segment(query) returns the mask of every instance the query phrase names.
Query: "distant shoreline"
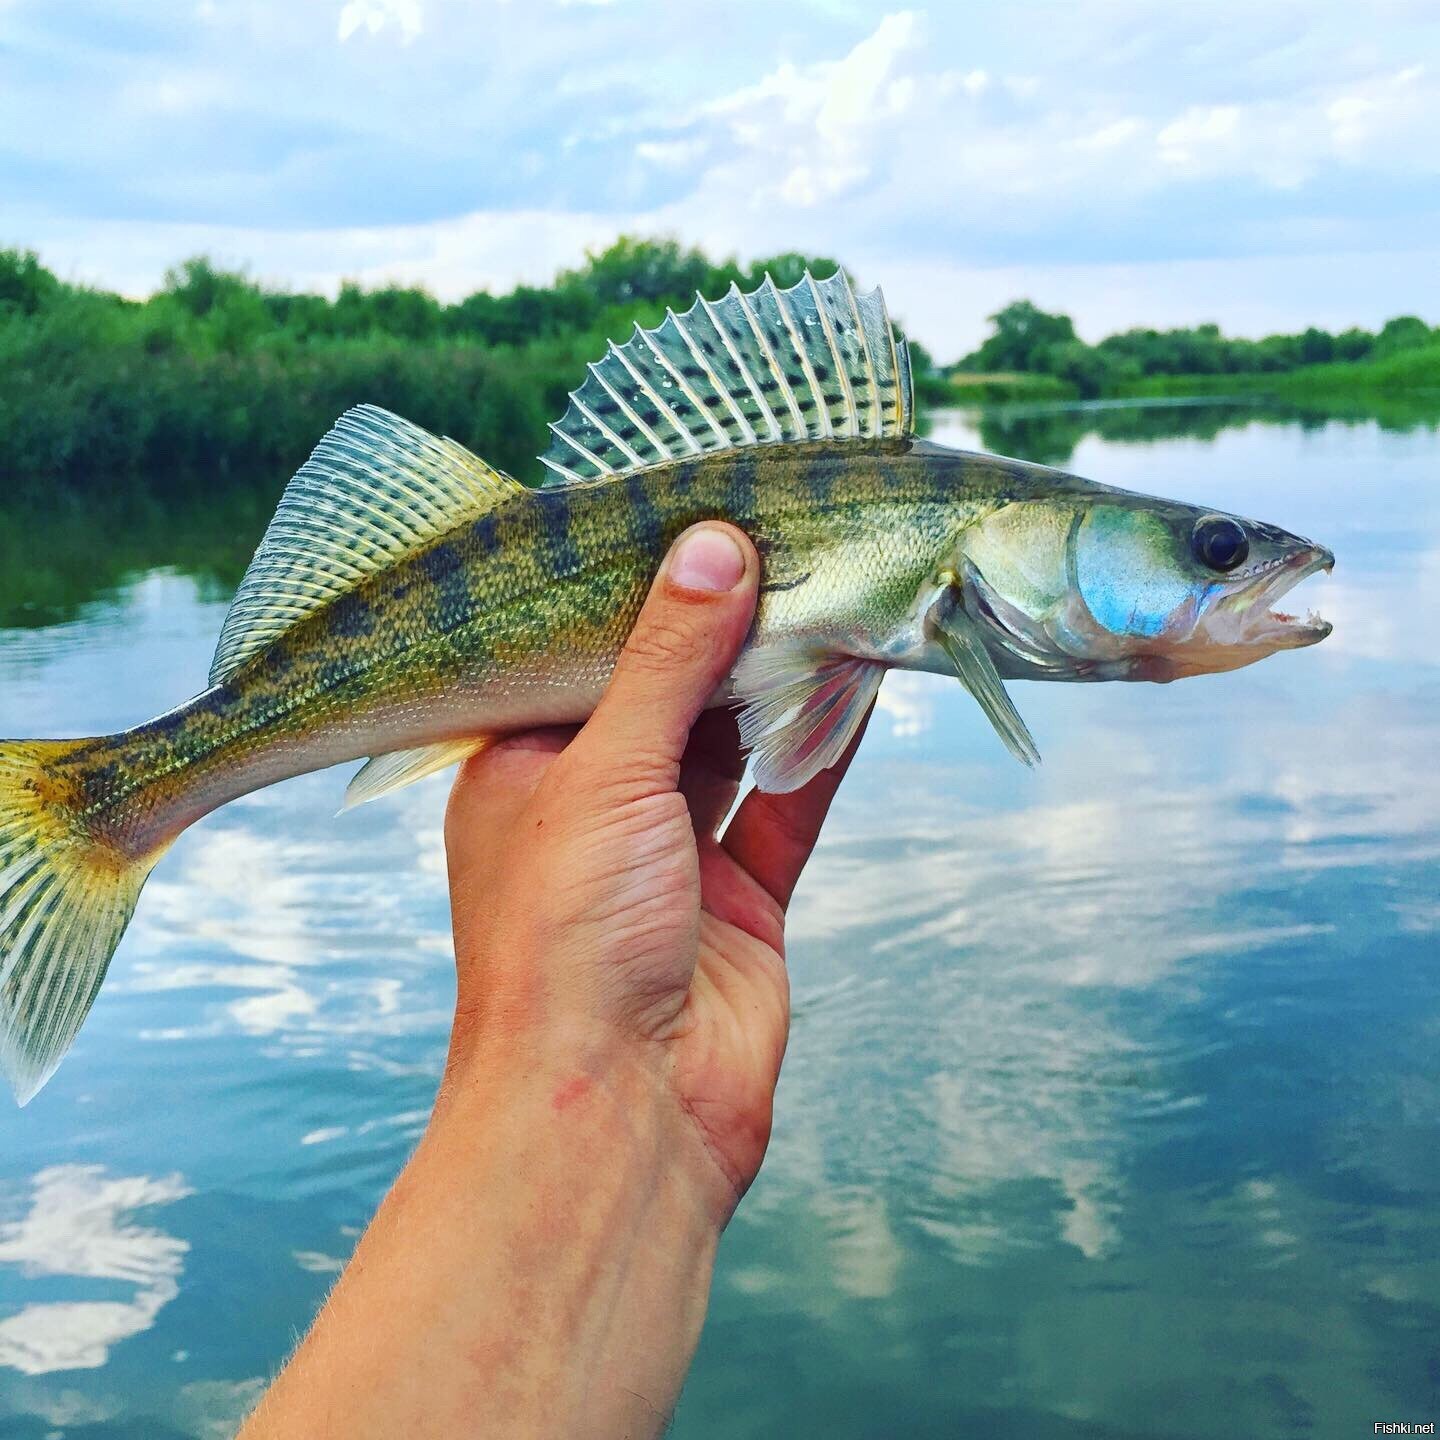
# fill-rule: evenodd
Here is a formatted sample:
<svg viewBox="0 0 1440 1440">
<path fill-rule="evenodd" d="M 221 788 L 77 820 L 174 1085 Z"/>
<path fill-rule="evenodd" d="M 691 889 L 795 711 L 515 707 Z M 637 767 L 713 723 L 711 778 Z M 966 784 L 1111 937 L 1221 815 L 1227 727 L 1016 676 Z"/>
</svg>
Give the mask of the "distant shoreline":
<svg viewBox="0 0 1440 1440">
<path fill-rule="evenodd" d="M 690 306 L 697 293 L 716 299 L 734 283 L 751 290 L 768 274 L 782 287 L 835 273 L 835 260 L 789 252 L 743 267 L 667 240 L 624 238 L 546 286 L 519 286 L 504 295 L 480 292 L 446 305 L 420 288 L 343 286 L 336 298 L 274 290 L 196 257 L 169 271 L 164 288 L 141 302 L 65 283 L 25 251 L 0 249 L 0 479 L 8 498 L 43 497 L 58 486 L 79 494 L 209 495 L 232 476 L 292 474 L 341 412 L 360 402 L 377 404 L 458 441 L 523 480 L 537 481 L 546 423 L 555 420 L 608 342 Z M 1089 344 L 1076 335 L 1071 319 L 1020 300 L 989 316 L 993 332 L 971 356 L 944 367 L 913 339 L 908 345 L 922 417 L 926 407 L 1124 397 L 1260 396 L 1325 417 L 1382 409 L 1395 423 L 1425 422 L 1440 393 L 1440 333 L 1416 316 L 1396 316 L 1375 333 L 1354 328 L 1335 335 L 1316 329 L 1255 340 L 1224 336 L 1216 326 L 1126 331 Z"/>
<path fill-rule="evenodd" d="M 1285 371 L 1262 372 L 1159 374 L 1103 386 L 1099 398 L 1134 398 L 1251 396 L 1320 403 L 1363 399 L 1367 397 L 1440 398 L 1440 347 L 1440 343 L 1373 360 L 1316 364 Z M 998 403 L 1047 400 L 1062 401 L 1083 399 L 1078 385 L 1056 376 L 1041 373 L 964 371 L 952 374 L 927 389 L 926 397 L 933 404 Z"/>
</svg>

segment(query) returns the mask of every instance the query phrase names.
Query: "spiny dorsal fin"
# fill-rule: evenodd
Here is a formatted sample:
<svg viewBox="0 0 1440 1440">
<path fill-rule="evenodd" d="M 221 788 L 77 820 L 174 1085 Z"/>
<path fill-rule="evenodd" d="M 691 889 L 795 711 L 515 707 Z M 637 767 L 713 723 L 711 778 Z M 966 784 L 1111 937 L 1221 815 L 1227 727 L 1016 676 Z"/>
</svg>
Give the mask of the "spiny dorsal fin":
<svg viewBox="0 0 1440 1440">
<path fill-rule="evenodd" d="M 210 683 L 217 684 L 280 634 L 377 571 L 524 488 L 518 482 L 492 468 L 456 442 L 433 435 L 378 407 L 363 405 L 344 413 L 290 482 L 227 613 L 211 668 Z"/>
<path fill-rule="evenodd" d="M 779 291 L 769 277 L 748 295 L 734 286 L 718 301 L 697 300 L 683 316 L 669 312 L 657 330 L 636 329 L 631 339 L 591 366 L 560 422 L 551 425 L 552 441 L 542 460 L 551 473 L 547 483 L 597 480 L 701 453 L 733 447 L 829 438 L 881 437 L 910 434 L 912 407 L 910 370 L 904 342 L 896 339 L 879 288 L 857 297 L 843 272 L 818 282 L 808 273 L 791 289 Z"/>
</svg>

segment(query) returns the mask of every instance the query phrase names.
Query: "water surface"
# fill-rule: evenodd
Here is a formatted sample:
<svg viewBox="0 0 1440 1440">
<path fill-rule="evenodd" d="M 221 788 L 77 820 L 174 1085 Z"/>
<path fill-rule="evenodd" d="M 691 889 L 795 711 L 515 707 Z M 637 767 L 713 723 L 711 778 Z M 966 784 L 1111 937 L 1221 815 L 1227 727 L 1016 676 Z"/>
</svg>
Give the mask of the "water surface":
<svg viewBox="0 0 1440 1440">
<path fill-rule="evenodd" d="M 791 934 L 796 1016 L 770 1159 L 722 1245 L 710 1322 L 673 1432 L 685 1440 L 786 1436 L 1288 1437 L 1368 1434 L 1375 1419 L 1440 1419 L 1440 661 L 1440 434 L 1213 407 L 1114 421 L 1089 412 L 939 421 L 936 439 L 1030 452 L 1100 480 L 1258 515 L 1332 545 L 1340 567 L 1306 592 L 1337 628 L 1321 648 L 1177 686 L 1012 686 L 1047 763 L 1033 775 L 1011 762 L 958 684 L 896 676 L 797 900 Z M 443 780 L 335 820 L 344 774 L 311 776 L 233 804 L 181 838 L 152 879 L 93 1016 L 56 1079 L 23 1113 L 0 1105 L 0 1436 L 225 1437 L 310 1317 L 419 1133 L 440 1071 L 453 988 L 440 835 Z M 234 496 L 207 511 L 123 506 L 101 527 L 8 551 L 0 609 L 0 733 L 96 734 L 140 720 L 196 689 L 265 503 Z"/>
</svg>

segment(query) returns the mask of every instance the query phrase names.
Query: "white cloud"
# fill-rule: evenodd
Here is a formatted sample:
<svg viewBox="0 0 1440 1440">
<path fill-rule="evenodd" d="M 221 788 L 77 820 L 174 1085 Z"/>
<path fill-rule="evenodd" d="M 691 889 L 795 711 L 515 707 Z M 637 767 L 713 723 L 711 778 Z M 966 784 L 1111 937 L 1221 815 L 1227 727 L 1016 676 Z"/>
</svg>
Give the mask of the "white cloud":
<svg viewBox="0 0 1440 1440">
<path fill-rule="evenodd" d="M 165 48 L 115 61 L 102 48 L 83 102 L 42 64 L 59 13 L 31 2 L 17 8 L 36 35 L 20 83 L 0 95 L 0 128 L 22 137 L 13 178 L 0 163 L 8 241 L 34 245 L 63 273 L 145 292 L 178 257 L 203 251 L 279 282 L 334 291 L 340 280 L 424 282 L 446 297 L 546 278 L 622 231 L 663 232 L 748 258 L 792 247 L 835 255 L 907 301 L 897 309 L 942 357 L 970 348 L 988 313 L 1019 293 L 1075 305 L 1089 328 L 1216 319 L 1242 332 L 1315 323 L 1377 323 L 1434 295 L 1440 89 L 1434 68 L 1415 61 L 1440 41 L 1440 21 L 1415 12 L 1357 41 L 1358 13 L 1342 5 L 1284 8 L 1219 0 L 1207 12 L 1085 0 L 1072 6 L 950 7 L 846 7 L 825 26 L 787 25 L 758 0 L 741 0 L 727 16 L 727 45 L 716 48 L 703 27 L 672 26 L 658 0 L 589 9 L 408 0 L 352 0 L 334 10 L 255 0 L 167 30 Z M 314 63 L 338 19 L 350 41 Z M 1043 24 L 1045 48 L 1020 43 Z"/>
<path fill-rule="evenodd" d="M 338 1274 L 344 1269 L 345 1261 L 340 1258 L 327 1255 L 322 1252 L 308 1251 L 292 1251 L 292 1257 L 300 1268 L 310 1273 L 323 1274 Z"/>
<path fill-rule="evenodd" d="M 236 1381 L 226 1380 L 195 1381 L 182 1387 L 175 1400 L 175 1418 L 195 1440 L 231 1440 L 242 1421 L 254 1407 L 268 1386 L 268 1379 L 258 1376 Z"/>
<path fill-rule="evenodd" d="M 1127 117 L 1102 126 L 1075 139 L 1071 143 L 1074 148 L 1093 150 L 1106 150 L 1122 145 L 1143 133 L 1145 127 L 1141 121 L 1133 117 Z"/>
<path fill-rule="evenodd" d="M 1157 137 L 1160 158 L 1166 164 L 1180 166 L 1189 165 L 1197 151 L 1206 151 L 1236 136 L 1240 118 L 1239 106 L 1193 107 L 1161 130 Z"/>
<path fill-rule="evenodd" d="M 1359 159 L 1376 143 L 1389 147 L 1397 134 L 1415 134 L 1432 126 L 1434 121 L 1432 96 L 1427 94 L 1425 66 L 1410 65 L 1389 76 L 1383 76 L 1339 95 L 1328 103 L 1325 112 L 1331 127 L 1331 138 L 1337 153 L 1349 160 Z"/>
<path fill-rule="evenodd" d="M 416 1073 L 432 1073 L 449 1018 L 443 984 L 436 994 L 432 956 L 450 951 L 438 820 L 438 776 L 433 787 L 399 797 L 373 819 L 350 817 L 347 825 L 375 826 L 374 870 L 336 882 L 333 821 L 323 818 L 313 837 L 247 825 L 247 808 L 292 807 L 295 800 L 267 791 L 228 811 L 229 824 L 202 825 L 182 838 L 148 887 L 126 950 L 132 957 L 111 983 L 112 991 L 153 994 L 162 1009 L 184 1010 L 187 1025 L 149 1025 L 140 1037 L 156 1043 L 238 1032 L 296 1049 L 332 1046 L 354 1067 L 384 1064 L 351 1048 L 357 1041 L 398 1034 L 434 1036 L 436 1049 L 416 1055 Z M 396 974 L 359 973 L 334 961 L 356 942 L 357 923 L 369 943 L 387 946 Z M 407 894 L 374 883 L 376 873 L 390 878 L 397 863 L 407 871 L 419 857 L 421 876 Z M 336 1138 L 324 1129 L 306 1136 L 306 1144 Z M 185 991 L 216 991 L 214 998 L 180 996 Z"/>
<path fill-rule="evenodd" d="M 1158 131 L 1155 151 L 1161 164 L 1181 174 L 1212 179 L 1251 177 L 1272 188 L 1294 188 L 1331 170 L 1364 164 L 1381 173 L 1405 167 L 1433 177 L 1440 169 L 1430 137 L 1440 122 L 1440 87 L 1427 81 L 1424 66 L 1412 65 L 1394 72 L 1369 76 L 1359 83 L 1334 83 L 1286 98 L 1268 97 L 1248 103 L 1189 107 Z"/>
<path fill-rule="evenodd" d="M 348 1126 L 331 1126 L 318 1129 L 307 1133 L 301 1138 L 300 1145 L 305 1146 L 329 1142 L 343 1137 L 349 1133 Z"/>
<path fill-rule="evenodd" d="M 1115 1249 L 1121 1238 L 1116 1222 L 1120 1209 L 1115 1182 L 1100 1165 L 1079 1159 L 1061 1164 L 1059 1180 L 1072 1208 L 1062 1221 L 1061 1233 L 1066 1242 L 1074 1246 L 1089 1260 L 1103 1259 Z"/>
<path fill-rule="evenodd" d="M 885 126 L 907 112 L 914 97 L 914 78 L 899 73 L 902 59 L 919 44 L 919 16 L 904 10 L 885 17 L 874 31 L 838 61 L 819 61 L 799 66 L 787 61 L 756 84 L 709 103 L 702 111 L 723 121 L 733 151 L 720 162 L 711 180 L 728 189 L 733 183 L 747 186 L 755 205 L 777 197 L 788 205 L 807 209 L 842 195 L 869 175 L 882 150 Z"/>
<path fill-rule="evenodd" d="M 890 721 L 892 734 L 898 738 L 911 738 L 924 733 L 933 723 L 934 709 L 933 696 L 938 685 L 948 683 L 936 677 L 903 671 L 894 671 L 887 675 L 876 700 L 876 710 Z"/>
<path fill-rule="evenodd" d="M 173 118 L 183 117 L 235 98 L 230 82 L 223 75 L 208 70 L 174 70 L 141 77 L 126 83 L 120 94 L 120 103 L 131 111 Z"/>
<path fill-rule="evenodd" d="M 636 156 L 649 162 L 672 169 L 685 168 L 695 162 L 704 152 L 704 142 L 691 139 L 679 139 L 664 141 L 642 141 L 636 145 Z"/>
<path fill-rule="evenodd" d="M 373 37 L 392 24 L 398 28 L 404 41 L 408 43 L 420 35 L 424 27 L 421 0 L 347 0 L 340 12 L 337 29 L 338 37 L 342 43 L 363 30 Z"/>
</svg>

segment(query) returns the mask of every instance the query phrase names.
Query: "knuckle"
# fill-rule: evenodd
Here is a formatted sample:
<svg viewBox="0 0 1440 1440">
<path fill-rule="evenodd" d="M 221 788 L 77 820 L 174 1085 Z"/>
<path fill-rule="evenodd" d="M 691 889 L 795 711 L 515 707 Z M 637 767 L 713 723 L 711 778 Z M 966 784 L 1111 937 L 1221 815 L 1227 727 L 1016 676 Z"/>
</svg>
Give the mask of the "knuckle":
<svg viewBox="0 0 1440 1440">
<path fill-rule="evenodd" d="M 608 816 L 637 797 L 664 793 L 671 790 L 678 774 L 678 763 L 656 744 L 635 745 L 622 754 L 607 753 L 602 763 L 587 769 L 584 786 L 571 792 L 572 802 L 592 814 Z"/>
<path fill-rule="evenodd" d="M 687 616 L 670 614 L 643 619 L 631 635 L 626 648 L 628 662 L 648 670 L 661 671 L 691 668 L 710 654 L 709 637 Z"/>
</svg>

